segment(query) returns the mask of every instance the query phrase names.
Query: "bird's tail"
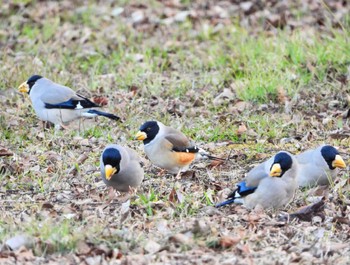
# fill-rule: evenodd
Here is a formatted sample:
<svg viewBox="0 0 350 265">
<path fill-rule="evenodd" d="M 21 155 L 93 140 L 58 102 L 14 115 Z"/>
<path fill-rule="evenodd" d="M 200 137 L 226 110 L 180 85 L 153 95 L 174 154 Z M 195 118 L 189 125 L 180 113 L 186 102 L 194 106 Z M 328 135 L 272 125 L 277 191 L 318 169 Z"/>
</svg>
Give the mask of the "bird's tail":
<svg viewBox="0 0 350 265">
<path fill-rule="evenodd" d="M 120 117 L 116 116 L 116 115 L 104 112 L 94 109 L 91 109 L 87 111 L 87 114 L 97 115 L 99 116 L 103 116 L 113 120 L 120 120 Z"/>
<path fill-rule="evenodd" d="M 227 196 L 227 200 L 219 203 L 215 205 L 216 208 L 221 207 L 232 203 L 243 204 L 243 201 L 241 195 L 239 193 L 239 188 L 238 188 L 232 192 Z"/>
<path fill-rule="evenodd" d="M 198 148 L 198 153 L 201 159 L 206 159 L 220 161 L 227 161 L 227 159 L 225 158 L 221 158 L 210 155 L 208 152 L 201 148 Z"/>
<path fill-rule="evenodd" d="M 243 197 L 253 193 L 257 188 L 257 187 L 248 187 L 245 181 L 241 181 L 241 182 L 237 184 L 237 188 L 227 196 L 227 200 L 223 202 L 216 204 L 215 207 L 221 207 L 232 203 L 243 204 L 244 202 Z"/>
<path fill-rule="evenodd" d="M 217 208 L 230 204 L 235 202 L 236 198 L 231 198 L 231 199 L 221 202 L 215 205 L 216 209 Z"/>
</svg>

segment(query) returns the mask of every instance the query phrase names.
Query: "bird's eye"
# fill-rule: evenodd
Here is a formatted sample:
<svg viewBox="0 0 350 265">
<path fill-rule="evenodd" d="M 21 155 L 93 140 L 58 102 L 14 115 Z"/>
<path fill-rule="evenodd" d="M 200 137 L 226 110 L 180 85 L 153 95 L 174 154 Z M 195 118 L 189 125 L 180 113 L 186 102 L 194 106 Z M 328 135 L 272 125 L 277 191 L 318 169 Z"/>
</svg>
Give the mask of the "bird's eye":
<svg viewBox="0 0 350 265">
<path fill-rule="evenodd" d="M 152 129 L 149 127 L 148 126 L 147 131 L 150 131 Z"/>
</svg>

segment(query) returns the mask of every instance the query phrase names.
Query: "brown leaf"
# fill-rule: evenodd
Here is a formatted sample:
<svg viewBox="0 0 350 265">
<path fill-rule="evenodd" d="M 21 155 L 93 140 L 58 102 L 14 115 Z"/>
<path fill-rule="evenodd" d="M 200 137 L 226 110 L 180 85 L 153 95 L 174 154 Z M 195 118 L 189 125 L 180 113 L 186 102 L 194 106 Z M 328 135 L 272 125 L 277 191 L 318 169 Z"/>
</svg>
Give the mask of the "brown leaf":
<svg viewBox="0 0 350 265">
<path fill-rule="evenodd" d="M 308 61 L 306 64 L 307 69 L 313 74 L 317 73 L 316 72 L 316 69 L 311 62 Z"/>
<path fill-rule="evenodd" d="M 0 148 L 0 157 L 3 156 L 12 156 L 13 154 L 14 153 L 5 148 L 1 147 Z"/>
<path fill-rule="evenodd" d="M 103 96 L 96 96 L 92 98 L 92 101 L 97 104 L 101 106 L 106 106 L 108 103 L 108 98 Z"/>
<path fill-rule="evenodd" d="M 280 104 L 285 104 L 288 99 L 286 95 L 286 93 L 283 87 L 281 86 L 277 88 L 277 99 Z"/>
<path fill-rule="evenodd" d="M 79 166 L 85 162 L 88 158 L 88 155 L 86 153 L 82 153 L 84 154 L 81 154 L 78 158 L 76 162 L 77 165 Z M 75 165 L 73 166 L 68 170 L 68 174 L 71 174 L 76 175 L 78 171 Z"/>
<path fill-rule="evenodd" d="M 241 135 L 247 131 L 247 127 L 246 126 L 244 123 L 241 123 L 238 128 L 237 133 L 237 135 Z"/>
<path fill-rule="evenodd" d="M 31 261 L 35 259 L 35 255 L 34 257 L 32 250 L 30 248 L 29 250 L 24 247 L 21 247 L 16 253 L 17 261 L 19 261 L 19 263 L 22 263 L 22 261 Z"/>
<path fill-rule="evenodd" d="M 169 201 L 175 203 L 176 201 L 176 192 L 175 188 L 173 188 L 170 193 L 169 196 Z"/>
<path fill-rule="evenodd" d="M 242 112 L 250 107 L 250 103 L 245 101 L 239 101 L 235 103 L 233 107 L 239 111 L 240 112 Z"/>
<path fill-rule="evenodd" d="M 317 186 L 317 187 L 313 189 L 308 192 L 308 196 L 312 196 L 310 195 L 317 196 L 324 196 L 328 195 L 329 191 L 329 187 L 328 185 L 325 185 L 321 186 Z"/>
<path fill-rule="evenodd" d="M 49 202 L 45 202 L 42 204 L 42 208 L 40 209 L 53 209 L 54 207 L 54 205 Z"/>
<path fill-rule="evenodd" d="M 213 101 L 213 104 L 216 106 L 222 105 L 222 104 L 231 100 L 234 99 L 235 95 L 232 91 L 232 90 L 228 88 L 224 88 L 222 92 L 218 95 L 217 95 Z"/>
<path fill-rule="evenodd" d="M 174 188 L 173 188 L 170 193 L 169 196 L 169 201 L 174 203 L 177 202 L 182 203 L 184 200 L 184 198 L 181 192 L 178 190 Z"/>
<path fill-rule="evenodd" d="M 335 223 L 337 223 L 346 224 L 350 226 L 350 219 L 346 217 L 336 216 L 335 218 L 334 216 L 332 221 Z"/>
<path fill-rule="evenodd" d="M 209 226 L 204 220 L 196 219 L 192 229 L 192 232 L 198 236 L 199 235 L 205 235 L 209 234 L 211 230 Z"/>
<path fill-rule="evenodd" d="M 225 161 L 221 160 L 211 160 L 210 164 L 209 165 L 210 168 L 216 167 L 223 164 Z"/>
<path fill-rule="evenodd" d="M 291 219 L 298 218 L 299 220 L 306 221 L 312 221 L 312 218 L 315 216 L 320 216 L 323 220 L 324 218 L 324 209 L 325 205 L 324 198 L 318 202 L 308 206 L 306 206 L 302 208 L 296 212 L 289 215 Z"/>
<path fill-rule="evenodd" d="M 240 237 L 223 236 L 222 236 L 219 241 L 219 245 L 224 248 L 229 248 L 237 244 L 241 239 Z"/>
<path fill-rule="evenodd" d="M 132 93 L 133 98 L 135 96 L 136 96 L 139 90 L 139 87 L 135 85 L 132 85 L 129 89 Z"/>
<path fill-rule="evenodd" d="M 152 240 L 148 240 L 145 246 L 144 245 L 144 250 L 148 253 L 152 254 L 157 252 L 161 249 L 161 245 L 156 242 Z"/>
<path fill-rule="evenodd" d="M 178 234 L 175 234 L 170 237 L 169 236 L 169 241 L 181 244 L 190 245 L 192 242 L 192 237 L 181 233 L 176 233 Z"/>
<path fill-rule="evenodd" d="M 79 241 L 77 244 L 76 249 L 76 253 L 79 255 L 86 255 L 90 253 L 91 251 L 91 246 L 89 245 L 84 241 Z"/>
<path fill-rule="evenodd" d="M 54 173 L 55 171 L 54 167 L 50 165 L 49 167 L 48 165 L 48 168 L 46 170 L 47 173 Z"/>
</svg>

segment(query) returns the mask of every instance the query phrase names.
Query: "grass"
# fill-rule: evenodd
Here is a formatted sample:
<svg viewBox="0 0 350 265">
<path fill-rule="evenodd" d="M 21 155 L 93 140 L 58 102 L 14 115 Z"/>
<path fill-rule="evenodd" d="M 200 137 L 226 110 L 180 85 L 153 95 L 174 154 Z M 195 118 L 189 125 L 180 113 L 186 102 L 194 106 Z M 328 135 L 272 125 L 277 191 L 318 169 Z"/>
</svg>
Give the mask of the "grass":
<svg viewBox="0 0 350 265">
<path fill-rule="evenodd" d="M 313 132 L 312 141 L 300 140 L 300 145 L 312 147 L 326 140 L 348 151 L 347 140 L 333 140 L 328 137 L 331 131 L 346 127 L 338 115 L 328 108 L 328 102 L 344 91 L 349 91 L 349 84 L 342 88 L 337 78 L 347 74 L 350 54 L 348 29 L 329 28 L 325 31 L 318 31 L 314 28 L 290 31 L 258 32 L 243 27 L 234 19 L 217 27 L 204 20 L 199 23 L 191 18 L 168 26 L 161 23 L 144 28 L 129 21 L 126 14 L 113 17 L 108 13 L 111 6 L 101 4 L 103 8 L 91 2 L 86 6 L 71 4 L 70 8 L 52 9 L 53 14 L 34 12 L 39 4 L 48 9 L 46 3 L 17 0 L 18 5 L 26 5 L 25 9 L 4 11 L 7 21 L 0 24 L 0 42 L 8 41 L 8 50 L 3 49 L 0 55 L 2 66 L 0 73 L 0 99 L 5 107 L 0 118 L 0 143 L 16 153 L 16 158 L 1 158 L 0 163 L 18 167 L 19 171 L 9 169 L 5 174 L 0 176 L 1 198 L 8 198 L 0 208 L 5 209 L 0 222 L 0 240 L 3 241 L 22 231 L 38 239 L 36 254 L 76 252 L 78 243 L 85 240 L 97 245 L 106 243 L 110 246 L 122 249 L 125 256 L 130 250 L 140 254 L 144 243 L 154 236 L 161 242 L 167 241 L 168 234 L 162 235 L 154 220 L 167 220 L 167 229 L 174 233 L 188 229 L 194 218 L 202 218 L 200 208 L 212 205 L 220 189 L 233 186 L 244 174 L 249 166 L 247 162 L 255 163 L 257 154 L 272 155 L 276 150 L 287 149 L 292 152 L 300 151 L 298 145 L 280 145 L 280 139 Z M 105 205 L 106 187 L 95 184 L 100 180 L 98 168 L 100 153 L 107 144 L 114 143 L 130 146 L 142 154 L 142 144 L 131 140 L 143 121 L 156 119 L 177 128 L 200 144 L 225 157 L 232 151 L 236 154 L 244 153 L 247 157 L 229 163 L 227 167 L 217 169 L 199 165 L 195 176 L 177 182 L 168 175 L 164 178 L 156 177 L 156 170 L 147 164 L 146 180 L 137 197 L 132 203 L 130 216 L 123 223 L 119 222 L 119 206 Z M 31 107 L 30 99 L 13 92 L 16 87 L 34 73 L 43 75 L 59 83 L 69 86 L 85 95 L 108 95 L 109 103 L 104 110 L 120 114 L 126 121 L 122 124 L 112 123 L 105 119 L 91 120 L 73 124 L 71 130 L 56 132 L 52 129 L 43 131 Z M 217 244 L 217 237 L 229 232 L 239 233 L 232 227 L 246 228 L 246 222 L 237 223 L 237 214 L 224 211 L 225 217 L 211 220 L 204 218 L 212 227 L 209 238 Z M 278 91 L 281 87 L 294 103 L 293 114 L 285 113 L 283 103 L 278 100 Z M 213 101 L 225 88 L 230 88 L 235 97 L 215 106 Z M 183 202 L 168 200 L 173 186 L 183 194 Z M 231 108 L 240 100 L 250 102 L 250 107 L 236 113 Z M 310 116 L 311 110 L 334 118 L 334 122 L 323 124 L 322 117 Z M 146 5 L 153 12 L 164 6 L 156 0 Z M 77 164 L 77 159 L 83 152 L 89 155 L 83 164 Z M 249 131 L 240 134 L 236 131 L 243 122 Z M 44 202 L 53 203 L 54 209 L 40 209 Z M 49 151 L 61 158 L 55 162 L 49 161 Z M 19 198 L 11 194 L 11 190 L 26 194 Z M 70 219 L 61 216 L 72 213 L 79 217 Z M 120 235 L 124 225 L 128 230 L 128 235 Z M 131 88 L 136 88 L 136 96 L 129 96 Z M 68 172 L 73 166 L 78 170 L 75 175 Z M 186 7 L 191 6 L 191 1 L 180 1 Z M 80 140 L 88 140 L 89 146 L 82 146 Z M 245 244 L 251 244 L 255 240 L 248 237 Z M 20 218 L 29 218 L 25 226 Z M 27 215 L 16 218 L 15 213 Z M 131 8 L 126 0 L 124 8 Z M 274 246 L 281 247 L 279 240 Z M 87 199 L 87 204 L 78 204 Z M 102 234 L 107 229 L 110 235 Z M 341 178 L 348 177 L 347 171 Z M 297 201 L 292 207 L 300 206 Z M 266 108 L 258 109 L 264 103 Z M 298 232 L 300 227 L 292 226 Z M 175 112 L 168 111 L 174 107 Z"/>
<path fill-rule="evenodd" d="M 124 89 L 132 85 L 147 87 L 151 93 L 157 94 L 163 89 L 167 90 L 166 96 L 173 95 L 180 98 L 190 87 L 194 81 L 198 87 L 209 86 L 213 94 L 232 82 L 242 81 L 245 85 L 236 92 L 239 99 L 257 102 L 267 102 L 276 100 L 277 89 L 281 86 L 292 96 L 302 89 L 308 89 L 313 81 L 325 82 L 331 67 L 337 68 L 340 73 L 346 73 L 346 64 L 350 54 L 348 47 L 349 39 L 347 32 L 334 30 L 328 35 L 318 33 L 313 30 L 288 32 L 280 31 L 273 36 L 262 34 L 253 37 L 250 32 L 236 25 L 223 27 L 213 35 L 211 27 L 197 34 L 189 34 L 195 26 L 188 20 L 174 27 L 171 35 L 164 42 L 172 42 L 181 37 L 183 45 L 176 43 L 169 47 L 161 46 L 152 39 L 121 23 L 113 24 L 109 21 L 103 22 L 100 16 L 94 14 L 94 8 L 90 6 L 76 13 L 72 12 L 63 13 L 61 17 L 47 18 L 39 22 L 26 23 L 19 31 L 21 38 L 40 39 L 36 45 L 31 42 L 18 45 L 16 51 L 25 51 L 41 60 L 44 64 L 37 70 L 58 82 L 73 86 L 73 82 L 67 82 L 66 78 L 58 78 L 50 73 L 55 73 L 59 70 L 69 73 L 80 73 L 89 78 L 90 88 L 94 89 L 99 85 L 93 77 L 114 72 L 120 87 Z M 80 49 L 80 44 L 73 38 L 81 38 L 85 33 L 72 31 L 73 40 L 69 40 L 69 49 L 53 45 L 64 33 L 58 28 L 66 23 L 73 27 L 82 24 L 92 32 L 87 37 L 92 55 Z M 165 73 L 169 76 L 188 73 L 197 72 L 194 76 L 190 75 L 190 80 L 182 79 L 176 82 L 171 77 L 165 88 L 161 84 Z M 118 32 L 114 39 L 99 30 L 103 26 L 113 26 L 113 31 Z M 31 75 L 34 67 L 30 62 L 27 68 L 20 71 L 24 78 Z M 137 64 L 131 59 L 135 53 L 143 55 L 143 61 Z M 123 40 L 113 49 L 105 49 L 109 46 L 113 46 L 118 37 L 123 36 Z M 311 72 L 307 67 L 308 63 L 314 66 L 315 71 Z M 4 83 L 0 87 L 7 87 Z M 58 63 L 54 58 L 59 58 Z M 220 75 L 214 74 L 220 71 Z"/>
</svg>

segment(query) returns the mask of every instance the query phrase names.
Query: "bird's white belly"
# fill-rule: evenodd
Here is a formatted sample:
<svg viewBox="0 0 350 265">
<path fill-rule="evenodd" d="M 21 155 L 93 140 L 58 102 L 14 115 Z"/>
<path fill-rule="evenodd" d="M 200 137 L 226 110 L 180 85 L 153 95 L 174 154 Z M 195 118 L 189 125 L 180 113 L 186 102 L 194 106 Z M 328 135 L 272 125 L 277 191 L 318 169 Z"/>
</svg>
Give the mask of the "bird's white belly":
<svg viewBox="0 0 350 265">
<path fill-rule="evenodd" d="M 176 174 L 180 170 L 184 168 L 176 163 L 173 158 L 172 153 L 170 150 L 162 150 L 161 152 L 158 150 L 159 146 L 150 144 L 145 146 L 145 152 L 147 156 L 151 161 L 154 164 L 159 167 L 167 170 L 172 173 Z"/>
<path fill-rule="evenodd" d="M 37 114 L 40 119 L 51 122 L 55 124 L 62 124 L 67 123 L 80 117 L 82 111 L 80 110 L 59 109 L 58 109 L 44 109 L 41 111 L 37 111 Z"/>
<path fill-rule="evenodd" d="M 303 187 L 305 186 L 326 185 L 330 184 L 329 183 L 329 179 L 333 179 L 335 171 L 331 172 L 330 170 L 326 170 L 312 166 L 304 166 L 300 168 L 298 172 L 298 184 Z"/>
</svg>

